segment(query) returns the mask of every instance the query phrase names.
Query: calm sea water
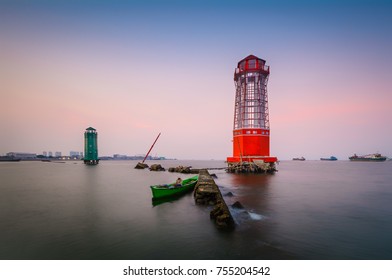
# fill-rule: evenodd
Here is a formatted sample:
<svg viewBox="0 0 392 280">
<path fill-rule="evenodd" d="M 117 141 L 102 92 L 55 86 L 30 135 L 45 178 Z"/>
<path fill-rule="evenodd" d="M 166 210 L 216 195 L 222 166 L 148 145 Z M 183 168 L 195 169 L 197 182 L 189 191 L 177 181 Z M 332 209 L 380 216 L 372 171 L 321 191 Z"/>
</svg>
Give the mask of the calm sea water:
<svg viewBox="0 0 392 280">
<path fill-rule="evenodd" d="M 195 205 L 192 193 L 173 201 L 153 206 L 149 185 L 173 182 L 180 174 L 165 172 L 153 172 L 133 169 L 135 161 L 102 161 L 98 166 L 86 166 L 80 162 L 53 163 L 35 162 L 0 163 L 0 259 L 392 259 L 392 162 L 375 163 L 340 161 L 335 162 L 307 161 L 303 162 L 287 161 L 280 162 L 276 175 L 242 175 L 228 174 L 221 170 L 210 171 L 219 177 L 215 180 L 224 195 L 231 191 L 235 196 L 224 196 L 229 206 L 238 200 L 244 207 L 243 211 L 231 209 L 236 222 L 236 228 L 231 231 L 218 230 L 209 218 L 210 207 Z M 224 161 L 158 161 L 166 168 L 181 165 L 190 165 L 196 168 L 207 167 L 225 167 Z"/>
</svg>

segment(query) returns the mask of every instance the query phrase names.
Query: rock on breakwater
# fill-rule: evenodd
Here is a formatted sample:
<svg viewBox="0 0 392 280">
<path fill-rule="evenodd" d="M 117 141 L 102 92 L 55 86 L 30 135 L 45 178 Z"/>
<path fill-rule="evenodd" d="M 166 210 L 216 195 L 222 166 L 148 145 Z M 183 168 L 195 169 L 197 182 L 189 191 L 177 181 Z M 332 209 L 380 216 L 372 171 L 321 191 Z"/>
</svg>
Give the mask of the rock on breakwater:
<svg viewBox="0 0 392 280">
<path fill-rule="evenodd" d="M 227 172 L 230 173 L 268 173 L 272 174 L 277 171 L 276 168 L 275 163 L 266 163 L 262 161 L 257 161 L 249 162 L 245 161 L 243 162 L 233 163 L 229 163 L 227 168 Z"/>
<path fill-rule="evenodd" d="M 176 167 L 171 167 L 167 170 L 170 172 L 174 172 L 188 174 L 197 174 L 199 173 L 199 169 L 192 169 L 192 167 L 190 166 L 180 166 Z"/>
<path fill-rule="evenodd" d="M 160 164 L 154 164 L 149 168 L 151 172 L 152 171 L 165 171 L 165 167 L 164 169 Z"/>
</svg>

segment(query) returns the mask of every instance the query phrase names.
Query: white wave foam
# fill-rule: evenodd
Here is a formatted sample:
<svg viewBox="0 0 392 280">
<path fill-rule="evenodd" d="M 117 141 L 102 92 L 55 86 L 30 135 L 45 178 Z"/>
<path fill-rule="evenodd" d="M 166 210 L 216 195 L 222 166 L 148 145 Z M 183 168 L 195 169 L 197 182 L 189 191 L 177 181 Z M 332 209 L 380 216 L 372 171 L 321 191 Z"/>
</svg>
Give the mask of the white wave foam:
<svg viewBox="0 0 392 280">
<path fill-rule="evenodd" d="M 249 215 L 252 220 L 261 220 L 265 217 L 261 215 L 256 213 L 248 212 Z"/>
</svg>

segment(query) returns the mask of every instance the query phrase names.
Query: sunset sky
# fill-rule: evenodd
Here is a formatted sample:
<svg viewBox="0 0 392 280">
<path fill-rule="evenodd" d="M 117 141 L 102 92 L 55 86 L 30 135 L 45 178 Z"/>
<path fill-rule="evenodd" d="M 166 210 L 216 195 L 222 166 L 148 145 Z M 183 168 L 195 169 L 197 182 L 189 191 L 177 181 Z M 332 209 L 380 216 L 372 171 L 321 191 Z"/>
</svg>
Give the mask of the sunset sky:
<svg viewBox="0 0 392 280">
<path fill-rule="evenodd" d="M 232 154 L 232 136 L 235 92 L 233 74 L 238 61 L 251 54 L 266 60 L 271 69 L 268 86 L 271 132 L 271 155 L 284 159 L 301 156 L 312 159 L 334 155 L 343 160 L 353 154 L 381 153 L 392 157 L 392 3 L 388 1 L 275 1 L 127 1 L 123 0 L 97 1 L 36 1 L 0 0 L 0 128 L 1 134 L 0 153 L 58 151 L 68 155 L 70 150 L 83 151 L 83 135 L 85 128 L 92 126 L 98 130 L 99 155 L 125 154 L 130 155 L 146 153 L 158 133 L 163 133 L 151 154 L 181 159 L 225 159 Z"/>
</svg>

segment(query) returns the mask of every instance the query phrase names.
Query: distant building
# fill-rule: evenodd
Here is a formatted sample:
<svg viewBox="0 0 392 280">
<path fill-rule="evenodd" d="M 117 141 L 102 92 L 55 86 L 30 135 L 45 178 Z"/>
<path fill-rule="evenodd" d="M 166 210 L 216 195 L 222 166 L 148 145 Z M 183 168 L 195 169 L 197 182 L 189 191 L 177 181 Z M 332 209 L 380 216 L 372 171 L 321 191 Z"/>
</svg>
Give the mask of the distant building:
<svg viewBox="0 0 392 280">
<path fill-rule="evenodd" d="M 16 158 L 25 159 L 34 159 L 38 156 L 34 153 L 26 153 L 14 152 L 10 152 L 6 154 L 7 156 Z"/>
<path fill-rule="evenodd" d="M 62 153 L 60 152 L 55 152 L 55 157 L 61 157 L 62 155 Z"/>
<path fill-rule="evenodd" d="M 82 153 L 81 153 L 77 151 L 70 151 L 69 155 L 71 156 L 69 157 L 77 157 L 81 156 Z"/>
<path fill-rule="evenodd" d="M 48 153 L 49 158 L 50 157 L 54 156 L 53 155 L 53 154 L 50 150 Z"/>
<path fill-rule="evenodd" d="M 162 156 L 156 156 L 152 157 L 152 160 L 166 160 L 166 157 Z"/>
<path fill-rule="evenodd" d="M 43 156 L 46 157 L 48 156 L 48 153 L 45 151 L 43 151 Z"/>
<path fill-rule="evenodd" d="M 127 155 L 115 154 L 113 155 L 113 159 L 128 159 L 128 156 Z"/>
<path fill-rule="evenodd" d="M 74 151 L 70 151 L 69 156 L 70 158 L 75 159 L 79 159 L 83 158 L 83 154 L 82 152 Z"/>
</svg>

